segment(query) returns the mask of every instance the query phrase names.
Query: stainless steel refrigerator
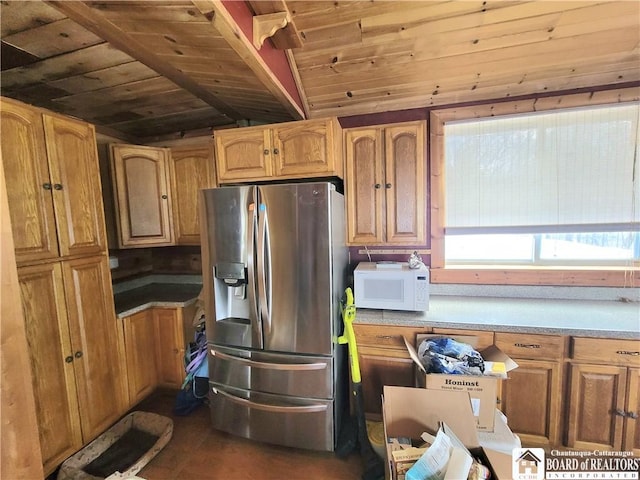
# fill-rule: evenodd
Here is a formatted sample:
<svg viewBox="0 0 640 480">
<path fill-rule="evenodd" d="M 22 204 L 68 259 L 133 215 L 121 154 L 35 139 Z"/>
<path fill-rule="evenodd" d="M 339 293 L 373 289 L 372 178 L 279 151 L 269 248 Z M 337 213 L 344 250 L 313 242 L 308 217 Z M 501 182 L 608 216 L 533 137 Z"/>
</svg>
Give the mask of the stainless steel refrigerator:
<svg viewBox="0 0 640 480">
<path fill-rule="evenodd" d="M 200 191 L 200 209 L 202 237 L 203 287 L 205 292 L 206 330 L 209 348 L 210 409 L 214 428 L 258 441 L 301 448 L 330 451 L 334 449 L 341 422 L 348 400 L 346 349 L 335 341 L 342 330 L 340 303 L 345 288 L 348 253 L 345 242 L 344 199 L 330 182 L 250 186 L 228 186 Z"/>
</svg>

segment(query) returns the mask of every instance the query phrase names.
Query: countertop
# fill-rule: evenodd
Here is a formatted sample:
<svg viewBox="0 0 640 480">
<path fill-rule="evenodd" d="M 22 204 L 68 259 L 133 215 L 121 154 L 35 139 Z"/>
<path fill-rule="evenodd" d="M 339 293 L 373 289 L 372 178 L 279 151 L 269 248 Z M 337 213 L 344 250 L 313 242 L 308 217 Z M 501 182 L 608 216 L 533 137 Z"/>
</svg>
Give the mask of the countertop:
<svg viewBox="0 0 640 480">
<path fill-rule="evenodd" d="M 114 300 L 116 313 L 118 318 L 126 317 L 150 307 L 184 307 L 195 303 L 202 288 L 201 279 L 196 276 L 159 276 L 153 275 L 145 278 L 114 286 Z"/>
<path fill-rule="evenodd" d="M 545 299 L 541 298 L 516 298 L 445 295 L 431 295 L 428 312 L 407 312 L 388 310 L 357 309 L 355 323 L 468 329 L 504 332 L 547 334 L 608 338 L 640 339 L 640 303 L 636 301 L 624 300 Z"/>
<path fill-rule="evenodd" d="M 455 285 L 432 285 L 428 312 L 406 312 L 390 310 L 374 310 L 357 308 L 355 323 L 407 326 L 469 329 L 503 332 L 566 335 L 607 338 L 640 339 L 640 288 L 510 287 Z M 114 285 L 114 298 L 117 316 L 121 318 L 153 306 L 183 307 L 194 303 L 202 288 L 201 276 L 177 275 L 151 275 L 146 277 Z"/>
</svg>

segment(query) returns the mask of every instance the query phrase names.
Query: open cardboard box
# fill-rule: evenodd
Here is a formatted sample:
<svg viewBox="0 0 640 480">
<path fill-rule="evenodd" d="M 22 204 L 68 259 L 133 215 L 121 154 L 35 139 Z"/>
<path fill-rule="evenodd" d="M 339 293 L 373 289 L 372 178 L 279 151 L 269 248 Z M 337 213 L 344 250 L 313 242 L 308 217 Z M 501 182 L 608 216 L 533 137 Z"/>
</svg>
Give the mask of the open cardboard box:
<svg viewBox="0 0 640 480">
<path fill-rule="evenodd" d="M 498 390 L 498 382 L 507 377 L 507 373 L 518 367 L 517 363 L 496 347 L 492 346 L 480 352 L 488 372 L 492 365 L 504 364 L 504 369 L 498 368 L 493 374 L 477 375 L 470 375 L 427 373 L 419 358 L 415 347 L 405 339 L 405 344 L 410 355 L 418 367 L 418 374 L 416 378 L 416 386 L 433 390 L 458 391 L 468 392 L 471 398 L 472 410 L 476 420 L 476 428 L 480 431 L 492 432 L 494 428 L 495 412 Z M 470 336 L 447 336 L 455 340 L 475 346 L 476 337 Z M 422 334 L 416 336 L 416 344 L 418 347 L 425 338 L 441 337 L 444 335 Z"/>
<path fill-rule="evenodd" d="M 479 442 L 468 392 L 428 390 L 420 388 L 385 386 L 383 393 L 383 416 L 385 436 L 387 440 L 387 475 L 390 480 L 397 480 L 389 439 L 406 437 L 418 440 L 424 431 L 434 435 L 444 424 L 474 456 L 478 456 L 491 471 L 493 479 L 502 480 L 511 478 L 512 472 L 510 455 L 481 447 Z"/>
</svg>

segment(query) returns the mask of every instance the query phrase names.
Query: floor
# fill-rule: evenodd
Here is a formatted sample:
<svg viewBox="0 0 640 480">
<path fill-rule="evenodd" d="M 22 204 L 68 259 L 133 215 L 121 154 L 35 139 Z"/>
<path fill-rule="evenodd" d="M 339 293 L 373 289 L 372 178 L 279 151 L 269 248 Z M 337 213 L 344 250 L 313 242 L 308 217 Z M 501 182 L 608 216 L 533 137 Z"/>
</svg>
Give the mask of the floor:
<svg viewBox="0 0 640 480">
<path fill-rule="evenodd" d="M 208 406 L 201 406 L 187 416 L 177 416 L 171 413 L 177 392 L 158 390 L 134 409 L 153 412 L 170 417 L 174 422 L 173 437 L 167 445 L 138 475 L 146 480 L 190 479 L 205 480 L 211 479 L 226 480 L 360 480 L 362 473 L 362 465 L 359 455 L 353 454 L 346 459 L 339 459 L 331 452 L 316 452 L 262 444 L 213 430 L 210 425 Z"/>
</svg>

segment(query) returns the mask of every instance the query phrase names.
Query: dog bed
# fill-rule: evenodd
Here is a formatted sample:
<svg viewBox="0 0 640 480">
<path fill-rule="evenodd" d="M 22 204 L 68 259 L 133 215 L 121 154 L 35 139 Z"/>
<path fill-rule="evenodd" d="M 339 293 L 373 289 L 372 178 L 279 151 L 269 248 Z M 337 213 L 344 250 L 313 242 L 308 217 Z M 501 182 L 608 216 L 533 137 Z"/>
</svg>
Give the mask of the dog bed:
<svg viewBox="0 0 640 480">
<path fill-rule="evenodd" d="M 63 462 L 57 476 L 57 480 L 89 480 L 106 479 L 110 480 L 135 478 L 135 474 L 151 461 L 170 440 L 173 430 L 173 422 L 169 417 L 147 412 L 136 411 L 127 415 L 81 450 Z"/>
</svg>

